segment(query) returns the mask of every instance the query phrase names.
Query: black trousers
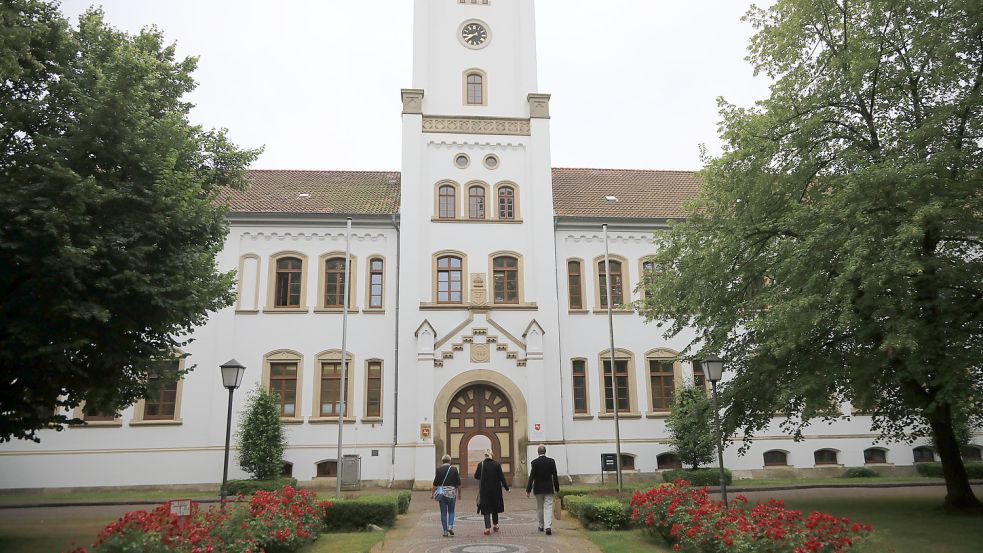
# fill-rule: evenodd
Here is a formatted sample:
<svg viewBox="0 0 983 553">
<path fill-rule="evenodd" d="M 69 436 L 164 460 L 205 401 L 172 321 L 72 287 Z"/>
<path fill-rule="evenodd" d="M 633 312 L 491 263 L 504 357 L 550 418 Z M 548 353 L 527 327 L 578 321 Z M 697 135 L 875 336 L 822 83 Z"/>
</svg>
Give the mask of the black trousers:
<svg viewBox="0 0 983 553">
<path fill-rule="evenodd" d="M 482 516 L 484 516 L 484 524 L 486 529 L 491 528 L 492 524 L 497 525 L 499 522 L 498 517 L 498 513 L 486 513 Z"/>
</svg>

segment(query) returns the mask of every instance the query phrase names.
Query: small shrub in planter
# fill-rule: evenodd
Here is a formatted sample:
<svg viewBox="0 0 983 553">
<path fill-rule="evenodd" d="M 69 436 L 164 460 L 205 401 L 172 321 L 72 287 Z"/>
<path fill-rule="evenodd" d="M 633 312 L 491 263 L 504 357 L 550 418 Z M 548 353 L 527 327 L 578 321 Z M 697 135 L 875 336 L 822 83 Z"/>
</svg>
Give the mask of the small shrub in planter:
<svg viewBox="0 0 983 553">
<path fill-rule="evenodd" d="M 227 482 L 227 488 L 229 496 L 242 495 L 251 495 L 258 491 L 274 491 L 286 486 L 297 487 L 297 479 L 290 477 L 280 477 L 280 478 L 269 480 L 232 480 Z"/>
<path fill-rule="evenodd" d="M 704 468 L 702 469 L 687 469 L 671 470 L 663 472 L 662 475 L 664 482 L 671 483 L 680 479 L 685 480 L 694 486 L 719 486 L 719 468 Z M 724 475 L 726 484 L 731 484 L 733 479 L 731 471 L 725 468 Z"/>
<path fill-rule="evenodd" d="M 864 467 L 851 467 L 841 476 L 844 478 L 869 478 L 878 477 L 881 475 L 874 470 Z"/>
<path fill-rule="evenodd" d="M 922 476 L 927 477 L 944 478 L 943 471 L 941 462 L 929 462 L 925 463 L 915 463 L 916 471 Z M 973 479 L 983 479 L 983 463 L 979 462 L 964 462 L 968 478 Z"/>
<path fill-rule="evenodd" d="M 571 495 L 566 498 L 568 512 L 589 529 L 616 530 L 627 528 L 631 523 L 629 506 L 625 501 L 612 498 L 582 495 Z"/>
</svg>

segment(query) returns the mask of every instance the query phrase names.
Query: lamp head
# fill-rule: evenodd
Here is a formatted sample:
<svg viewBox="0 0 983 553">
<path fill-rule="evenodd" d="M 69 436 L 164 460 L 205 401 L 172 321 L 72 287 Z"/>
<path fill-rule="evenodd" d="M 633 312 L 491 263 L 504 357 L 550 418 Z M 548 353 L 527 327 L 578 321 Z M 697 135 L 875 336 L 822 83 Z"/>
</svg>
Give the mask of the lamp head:
<svg viewBox="0 0 983 553">
<path fill-rule="evenodd" d="M 703 368 L 705 379 L 711 382 L 719 382 L 722 377 L 724 362 L 725 361 L 715 354 L 711 353 L 703 358 L 701 361 Z"/>
<path fill-rule="evenodd" d="M 242 379 L 245 369 L 243 365 L 234 359 L 231 359 L 220 366 L 222 377 L 224 387 L 231 390 L 237 389 L 241 384 Z"/>
</svg>

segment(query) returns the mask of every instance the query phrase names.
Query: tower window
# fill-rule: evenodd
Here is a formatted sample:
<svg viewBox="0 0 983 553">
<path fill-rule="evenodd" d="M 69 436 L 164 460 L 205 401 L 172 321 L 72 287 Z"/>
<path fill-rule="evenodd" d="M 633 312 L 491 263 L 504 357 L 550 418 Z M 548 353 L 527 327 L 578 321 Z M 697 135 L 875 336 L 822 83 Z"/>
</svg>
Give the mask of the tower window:
<svg viewBox="0 0 983 553">
<path fill-rule="evenodd" d="M 466 75 L 466 103 L 469 105 L 485 105 L 484 94 L 484 79 L 481 73 L 471 72 Z"/>
</svg>

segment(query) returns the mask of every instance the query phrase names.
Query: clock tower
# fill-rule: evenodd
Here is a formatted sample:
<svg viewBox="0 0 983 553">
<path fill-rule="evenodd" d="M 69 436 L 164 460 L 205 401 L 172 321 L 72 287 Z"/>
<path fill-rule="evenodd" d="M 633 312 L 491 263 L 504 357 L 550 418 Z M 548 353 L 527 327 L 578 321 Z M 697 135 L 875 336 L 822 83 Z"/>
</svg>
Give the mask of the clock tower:
<svg viewBox="0 0 983 553">
<path fill-rule="evenodd" d="M 399 383 L 400 412 L 397 432 L 405 475 L 395 475 L 429 487 L 434 464 L 445 452 L 464 470 L 469 470 L 479 452 L 490 448 L 513 478 L 523 482 L 537 442 L 562 440 L 556 272 L 549 132 L 549 95 L 537 92 L 534 0 L 416 0 L 414 12 L 413 88 L 403 89 L 400 229 Z M 466 418 L 467 408 L 490 409 L 498 416 Z"/>
</svg>

